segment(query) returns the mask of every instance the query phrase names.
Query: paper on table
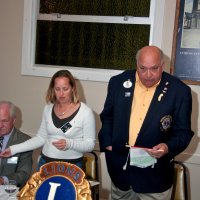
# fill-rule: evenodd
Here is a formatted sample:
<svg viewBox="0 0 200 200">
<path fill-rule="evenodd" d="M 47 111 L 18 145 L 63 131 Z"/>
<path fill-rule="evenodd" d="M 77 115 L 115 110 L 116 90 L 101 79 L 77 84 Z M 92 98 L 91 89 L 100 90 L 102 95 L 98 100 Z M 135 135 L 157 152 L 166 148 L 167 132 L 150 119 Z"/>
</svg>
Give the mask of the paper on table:
<svg viewBox="0 0 200 200">
<path fill-rule="evenodd" d="M 130 165 L 133 166 L 139 167 L 141 168 L 145 168 L 150 166 L 154 167 L 154 165 L 157 161 L 157 159 L 156 158 L 149 155 L 145 150 L 145 148 L 131 147 L 130 148 Z"/>
</svg>

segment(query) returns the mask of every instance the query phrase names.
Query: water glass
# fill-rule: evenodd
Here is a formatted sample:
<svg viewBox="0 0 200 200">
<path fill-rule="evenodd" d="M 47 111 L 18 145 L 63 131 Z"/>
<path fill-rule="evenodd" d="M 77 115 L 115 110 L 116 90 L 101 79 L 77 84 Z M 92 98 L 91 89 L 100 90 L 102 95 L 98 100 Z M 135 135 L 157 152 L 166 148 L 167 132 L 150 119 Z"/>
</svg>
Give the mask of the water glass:
<svg viewBox="0 0 200 200">
<path fill-rule="evenodd" d="M 17 187 L 16 181 L 14 180 L 9 180 L 7 184 L 3 185 L 5 186 L 4 189 L 5 187 L 5 192 L 9 194 L 9 197 L 14 197 L 13 194 L 15 194 L 18 188 Z"/>
</svg>

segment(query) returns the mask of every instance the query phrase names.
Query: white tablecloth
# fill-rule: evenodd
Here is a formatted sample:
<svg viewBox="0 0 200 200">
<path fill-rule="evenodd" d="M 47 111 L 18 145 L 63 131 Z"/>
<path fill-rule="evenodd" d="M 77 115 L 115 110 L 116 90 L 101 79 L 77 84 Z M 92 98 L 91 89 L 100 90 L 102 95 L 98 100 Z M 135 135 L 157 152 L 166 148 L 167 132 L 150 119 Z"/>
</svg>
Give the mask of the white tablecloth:
<svg viewBox="0 0 200 200">
<path fill-rule="evenodd" d="M 17 200 L 17 197 L 15 196 L 17 193 L 16 191 L 16 194 L 11 197 L 13 198 L 9 198 L 9 195 L 5 192 L 4 187 L 3 185 L 0 185 L 0 200 Z"/>
</svg>

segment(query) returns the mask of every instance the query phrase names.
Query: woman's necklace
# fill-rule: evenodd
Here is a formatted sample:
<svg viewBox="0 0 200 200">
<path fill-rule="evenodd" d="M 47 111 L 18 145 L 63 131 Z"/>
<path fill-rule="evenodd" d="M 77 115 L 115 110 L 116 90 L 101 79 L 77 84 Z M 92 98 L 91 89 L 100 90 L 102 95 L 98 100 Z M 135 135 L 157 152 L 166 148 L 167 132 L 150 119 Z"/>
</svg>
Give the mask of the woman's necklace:
<svg viewBox="0 0 200 200">
<path fill-rule="evenodd" d="M 64 112 L 57 114 L 60 116 L 61 116 L 65 115 L 66 111 Z"/>
<path fill-rule="evenodd" d="M 58 112 L 58 116 L 62 116 L 66 114 L 70 109 L 71 105 L 71 104 L 70 102 L 68 109 L 67 108 L 64 112 L 60 112 L 58 106 L 57 108 Z"/>
</svg>

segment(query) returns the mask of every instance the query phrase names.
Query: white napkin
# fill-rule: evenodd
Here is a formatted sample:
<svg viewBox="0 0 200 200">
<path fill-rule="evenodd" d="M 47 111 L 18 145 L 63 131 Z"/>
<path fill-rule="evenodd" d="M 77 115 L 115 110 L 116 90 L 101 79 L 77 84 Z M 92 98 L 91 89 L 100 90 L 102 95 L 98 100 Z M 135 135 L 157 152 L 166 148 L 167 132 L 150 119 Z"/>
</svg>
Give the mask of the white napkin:
<svg viewBox="0 0 200 200">
<path fill-rule="evenodd" d="M 5 192 L 4 187 L 2 184 L 0 187 L 0 200 L 5 200 L 9 198 L 9 195 Z"/>
</svg>

